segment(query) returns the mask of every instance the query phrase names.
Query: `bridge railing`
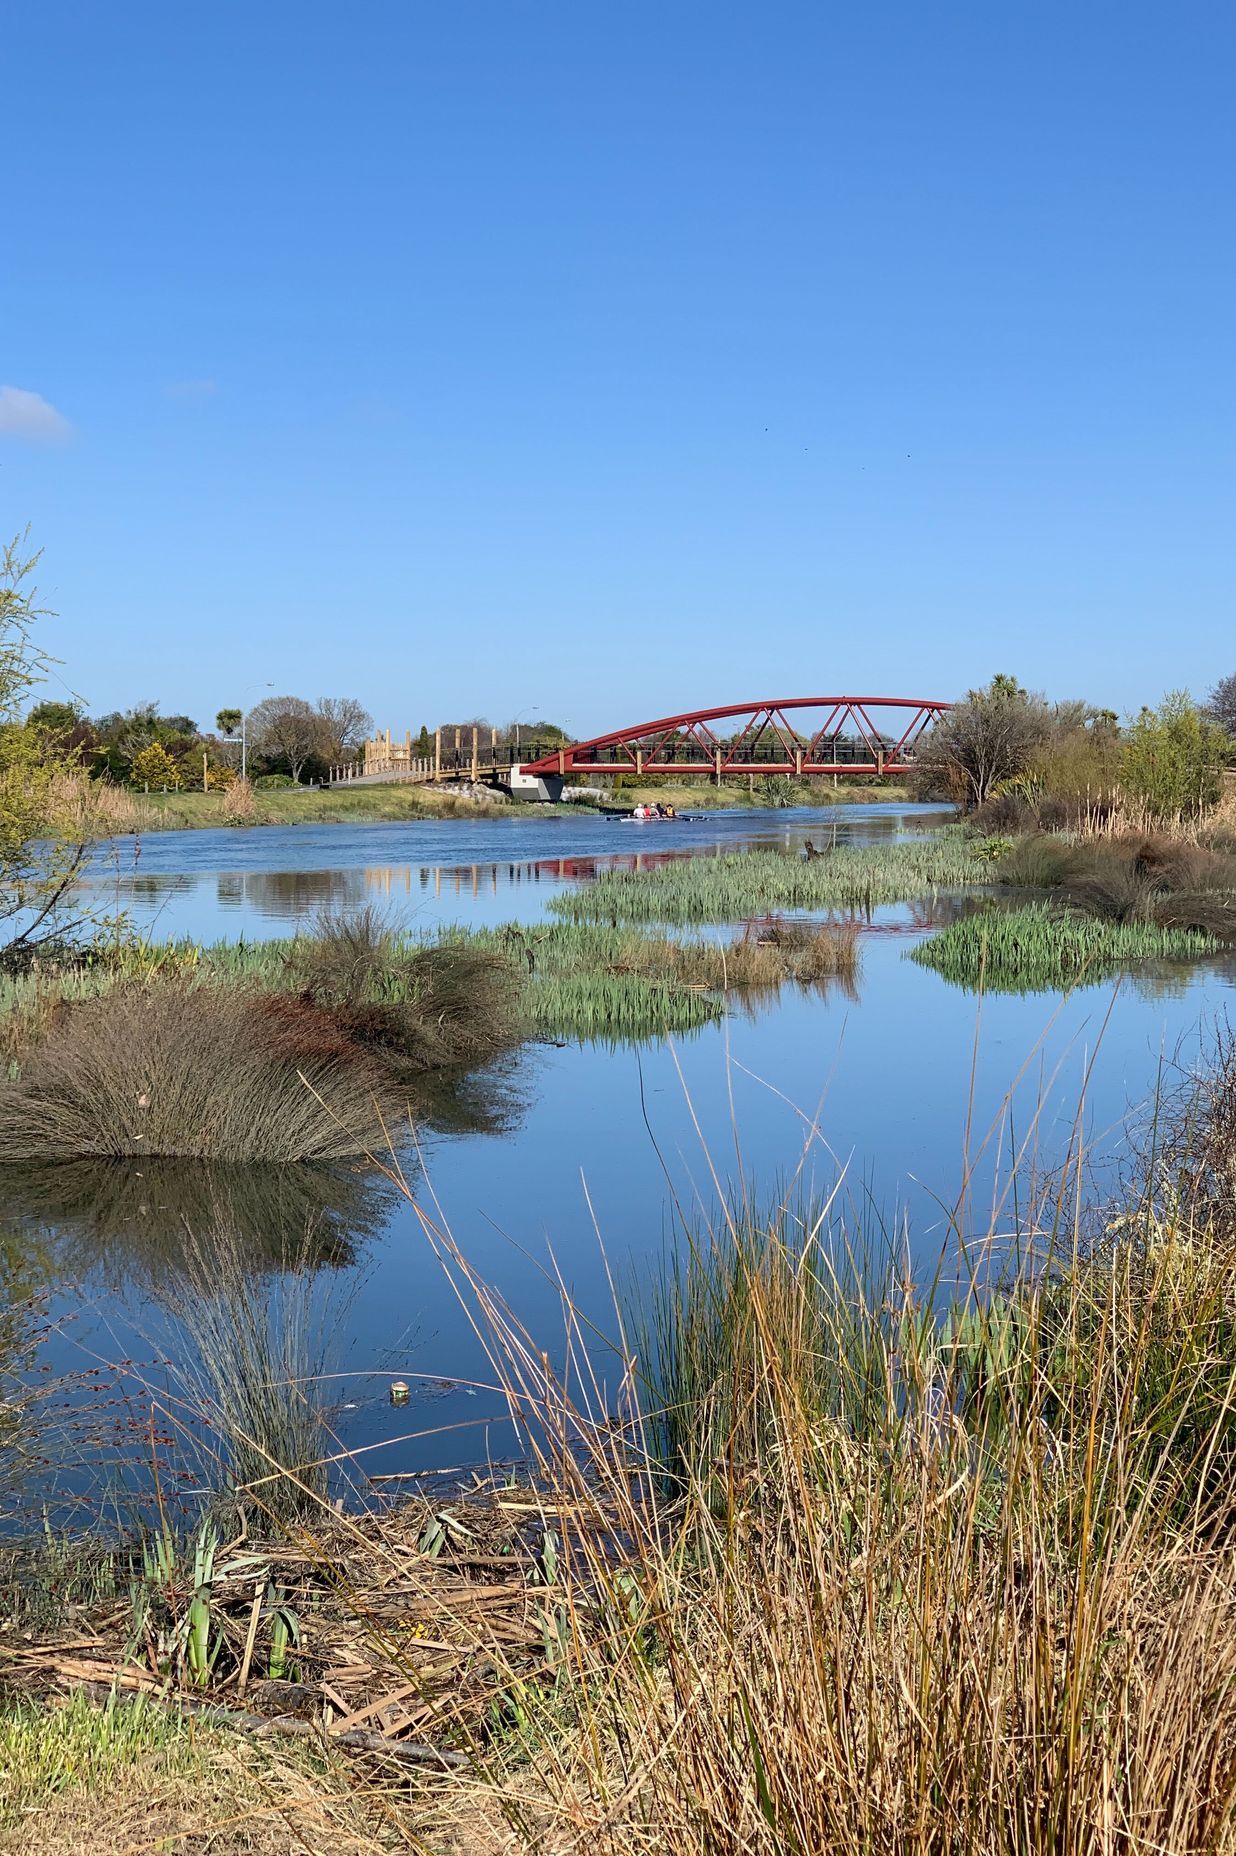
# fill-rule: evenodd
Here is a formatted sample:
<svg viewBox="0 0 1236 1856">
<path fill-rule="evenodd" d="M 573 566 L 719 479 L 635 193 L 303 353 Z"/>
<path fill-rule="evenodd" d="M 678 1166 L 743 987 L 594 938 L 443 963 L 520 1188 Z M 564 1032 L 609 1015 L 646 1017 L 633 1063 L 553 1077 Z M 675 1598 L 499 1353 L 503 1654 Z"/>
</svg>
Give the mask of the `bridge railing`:
<svg viewBox="0 0 1236 1856">
<path fill-rule="evenodd" d="M 870 763 L 875 752 L 891 756 L 897 743 L 889 736 L 881 735 L 869 740 L 858 737 L 841 737 L 821 745 L 812 754 L 810 739 L 798 739 L 789 750 L 779 738 L 765 738 L 753 743 L 720 739 L 713 750 L 707 753 L 696 741 L 681 738 L 666 740 L 651 738 L 589 750 L 587 765 L 631 771 L 638 753 L 647 766 L 672 766 L 713 770 L 718 749 L 725 765 L 732 763 L 742 768 L 793 765 L 798 752 L 812 765 L 843 766 Z M 902 749 L 897 760 L 908 761 L 913 758 L 913 749 Z"/>
<path fill-rule="evenodd" d="M 506 739 L 483 741 L 479 738 L 473 743 L 465 729 L 457 747 L 453 740 L 444 742 L 434 755 L 373 757 L 332 765 L 329 770 L 329 782 L 332 786 L 366 781 L 399 779 L 422 782 L 439 778 L 510 770 L 512 765 L 541 758 L 553 750 L 557 744 L 538 738 Z"/>
</svg>

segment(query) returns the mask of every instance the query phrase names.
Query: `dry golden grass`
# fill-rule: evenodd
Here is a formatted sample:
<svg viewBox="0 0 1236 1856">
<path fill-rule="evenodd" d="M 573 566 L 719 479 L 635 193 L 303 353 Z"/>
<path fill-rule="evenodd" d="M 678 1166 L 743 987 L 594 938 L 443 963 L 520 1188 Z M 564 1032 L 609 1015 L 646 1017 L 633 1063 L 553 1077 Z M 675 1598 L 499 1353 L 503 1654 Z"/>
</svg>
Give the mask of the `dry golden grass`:
<svg viewBox="0 0 1236 1856">
<path fill-rule="evenodd" d="M 1077 821 L 1078 832 L 1084 837 L 1125 838 L 1148 836 L 1171 838 L 1180 843 L 1207 845 L 1236 839 L 1236 780 L 1228 779 L 1220 803 L 1201 814 L 1160 815 L 1118 791 L 1114 804 L 1082 808 Z"/>
<path fill-rule="evenodd" d="M 1158 1226 L 1112 1264 L 1082 1258 L 942 1321 L 895 1283 L 836 1274 L 820 1230 L 791 1233 L 784 1218 L 768 1229 L 726 1230 L 701 1254 L 659 1337 L 664 1368 L 649 1381 L 630 1352 L 615 1414 L 574 1346 L 569 1391 L 438 1225 L 431 1234 L 476 1314 L 546 1481 L 544 1520 L 570 1573 L 545 1598 L 560 1650 L 555 1688 L 525 1691 L 530 1767 L 541 1799 L 505 1798 L 524 1850 L 584 1849 L 623 1856 L 762 1856 L 854 1850 L 877 1856 L 985 1856 L 1008 1849 L 1034 1856 L 1229 1856 L 1236 1847 L 1236 1512 L 1230 1492 L 1236 1353 L 1230 1339 L 1231 1248 Z"/>
<path fill-rule="evenodd" d="M 155 814 L 126 789 L 104 780 L 93 780 L 80 770 L 65 767 L 52 777 L 49 794 L 53 827 L 67 838 L 93 838 L 134 832 L 148 827 L 153 821 Z"/>
<path fill-rule="evenodd" d="M 254 821 L 257 809 L 255 793 L 252 783 L 246 778 L 239 777 L 224 789 L 219 812 L 223 822 L 235 825 L 249 824 Z"/>
</svg>

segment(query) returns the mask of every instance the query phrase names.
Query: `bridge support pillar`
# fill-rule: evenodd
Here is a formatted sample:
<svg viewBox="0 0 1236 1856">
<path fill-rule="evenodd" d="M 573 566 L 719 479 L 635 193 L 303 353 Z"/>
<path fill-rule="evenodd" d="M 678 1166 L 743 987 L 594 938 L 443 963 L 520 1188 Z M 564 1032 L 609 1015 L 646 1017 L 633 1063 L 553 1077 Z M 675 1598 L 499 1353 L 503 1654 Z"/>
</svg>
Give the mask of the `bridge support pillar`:
<svg viewBox="0 0 1236 1856">
<path fill-rule="evenodd" d="M 509 779 L 510 790 L 513 799 L 537 802 L 557 803 L 561 796 L 564 783 L 559 775 L 536 775 L 524 773 L 517 762 L 511 769 Z"/>
<path fill-rule="evenodd" d="M 717 747 L 714 752 L 714 775 L 715 783 L 719 788 L 722 784 L 722 751 L 720 747 Z"/>
<path fill-rule="evenodd" d="M 478 782 L 480 769 L 479 758 L 479 729 L 474 725 L 472 731 L 472 744 L 471 777 L 474 783 Z"/>
<path fill-rule="evenodd" d="M 798 747 L 795 752 L 796 775 L 800 780 L 803 776 L 804 754 L 802 748 Z"/>
<path fill-rule="evenodd" d="M 434 742 L 433 774 L 435 780 L 439 779 L 441 774 L 442 754 L 442 731 L 440 727 L 435 731 Z"/>
</svg>

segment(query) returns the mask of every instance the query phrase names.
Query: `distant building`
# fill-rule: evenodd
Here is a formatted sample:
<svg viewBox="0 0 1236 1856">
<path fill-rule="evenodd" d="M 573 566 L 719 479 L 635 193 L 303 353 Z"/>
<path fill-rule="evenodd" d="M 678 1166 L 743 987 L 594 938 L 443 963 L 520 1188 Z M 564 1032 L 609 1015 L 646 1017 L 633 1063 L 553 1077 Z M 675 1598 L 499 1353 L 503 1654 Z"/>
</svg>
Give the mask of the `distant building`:
<svg viewBox="0 0 1236 1856">
<path fill-rule="evenodd" d="M 364 773 L 371 774 L 390 772 L 407 772 L 411 770 L 413 759 L 411 731 L 407 731 L 402 741 L 392 739 L 391 730 L 377 733 L 364 744 Z"/>
</svg>

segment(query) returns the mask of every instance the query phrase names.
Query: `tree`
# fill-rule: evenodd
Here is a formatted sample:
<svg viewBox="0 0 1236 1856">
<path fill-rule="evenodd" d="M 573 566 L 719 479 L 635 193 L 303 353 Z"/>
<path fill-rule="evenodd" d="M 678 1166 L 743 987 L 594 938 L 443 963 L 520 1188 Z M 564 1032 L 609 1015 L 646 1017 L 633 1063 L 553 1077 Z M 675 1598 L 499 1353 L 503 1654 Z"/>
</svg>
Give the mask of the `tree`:
<svg viewBox="0 0 1236 1856">
<path fill-rule="evenodd" d="M 221 735 L 226 739 L 231 739 L 241 727 L 243 719 L 243 712 L 237 708 L 223 708 L 216 714 L 216 725 Z"/>
<path fill-rule="evenodd" d="M 62 739 L 73 733 L 83 722 L 83 714 L 80 706 L 70 701 L 52 699 L 42 701 L 32 707 L 27 717 L 27 725 L 41 735 L 46 735 Z"/>
<path fill-rule="evenodd" d="M 130 778 L 134 784 L 158 788 L 179 789 L 182 783 L 181 768 L 162 743 L 156 741 L 150 743 L 134 756 L 130 768 Z"/>
<path fill-rule="evenodd" d="M 1126 734 L 1122 766 L 1122 784 L 1156 816 L 1195 816 L 1216 802 L 1222 791 L 1222 772 L 1233 748 L 1222 728 L 1193 702 L 1186 691 L 1174 691 L 1165 696 L 1157 711 L 1144 707 Z"/>
<path fill-rule="evenodd" d="M 1212 722 L 1222 729 L 1229 739 L 1236 740 L 1236 672 L 1219 680 L 1211 690 L 1207 705 L 1207 713 Z"/>
<path fill-rule="evenodd" d="M 247 734 L 257 750 L 269 760 L 285 763 L 293 780 L 297 782 L 305 765 L 322 747 L 322 719 L 306 700 L 293 696 L 266 698 L 251 711 Z"/>
<path fill-rule="evenodd" d="M 373 733 L 374 719 L 356 698 L 320 698 L 317 705 L 317 712 L 320 722 L 320 739 L 319 750 L 331 763 L 339 763 L 354 757 Z"/>
<path fill-rule="evenodd" d="M 72 912 L 76 882 L 88 850 L 89 830 L 79 825 L 70 831 L 66 825 L 65 789 L 77 774 L 75 764 L 51 737 L 20 719 L 32 692 L 56 661 L 38 643 L 37 625 L 54 614 L 40 606 L 32 578 L 41 555 L 28 552 L 28 530 L 0 550 L 0 966 L 18 967 L 48 945 L 59 941 L 83 920 Z"/>
<path fill-rule="evenodd" d="M 925 778 L 933 780 L 958 801 L 973 808 L 985 804 L 1000 784 L 1027 770 L 1035 751 L 1050 733 L 1051 715 L 1045 700 L 1024 690 L 1013 677 L 997 674 L 987 687 L 972 691 L 937 721 L 919 751 L 918 764 Z"/>
<path fill-rule="evenodd" d="M 196 723 L 186 715 L 161 715 L 157 702 L 147 701 L 136 705 L 124 712 L 114 712 L 101 718 L 96 725 L 102 770 L 124 777 L 137 754 L 153 743 L 159 743 L 176 759 L 195 745 L 200 738 Z"/>
<path fill-rule="evenodd" d="M 1109 804 L 1120 782 L 1122 750 L 1116 713 L 1073 700 L 1053 706 L 1048 734 L 1030 753 L 1024 781 L 1014 782 L 1026 798 L 1041 805 L 1055 803 L 1070 822 L 1088 808 Z"/>
<path fill-rule="evenodd" d="M 421 758 L 430 758 L 433 753 L 433 739 L 426 725 L 422 724 L 414 746 L 416 755 Z"/>
</svg>

